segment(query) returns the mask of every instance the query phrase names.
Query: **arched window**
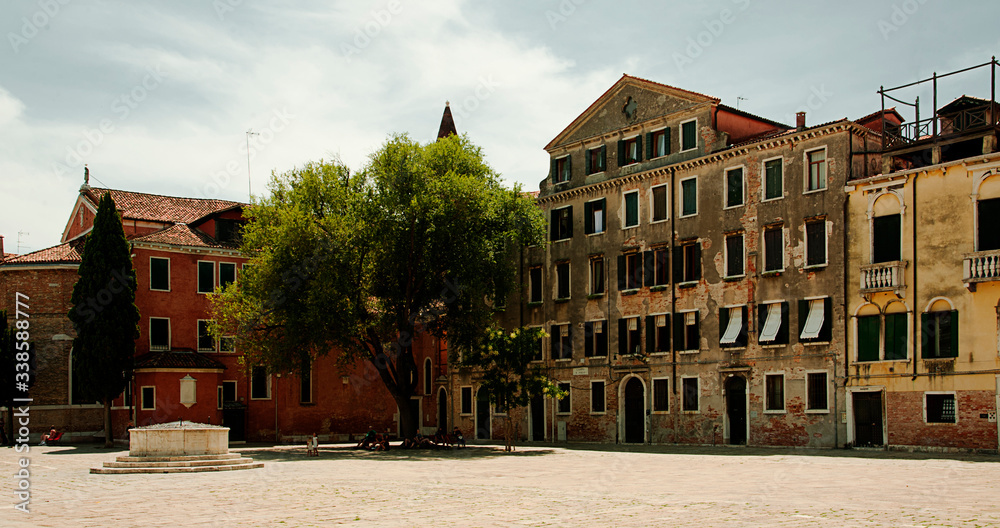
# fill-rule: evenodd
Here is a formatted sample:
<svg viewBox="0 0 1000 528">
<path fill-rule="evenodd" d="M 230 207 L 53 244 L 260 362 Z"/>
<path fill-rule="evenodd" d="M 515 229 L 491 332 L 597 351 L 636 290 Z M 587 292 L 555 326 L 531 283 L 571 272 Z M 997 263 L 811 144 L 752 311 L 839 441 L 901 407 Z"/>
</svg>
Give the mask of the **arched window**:
<svg viewBox="0 0 1000 528">
<path fill-rule="evenodd" d="M 983 251 L 1000 250 L 1000 173 L 985 177 L 979 188 L 976 206 L 977 220 L 977 230 L 976 251 Z"/>
<path fill-rule="evenodd" d="M 959 344 L 959 332 L 958 311 L 954 309 L 950 301 L 944 298 L 937 298 L 930 302 L 925 313 L 921 314 L 921 336 L 922 351 L 921 356 L 925 359 L 948 358 L 954 358 L 958 356 Z"/>
<path fill-rule="evenodd" d="M 871 213 L 872 217 L 872 264 L 897 261 L 901 260 L 901 205 L 897 197 L 891 193 L 885 193 L 877 198 L 873 204 Z"/>
</svg>

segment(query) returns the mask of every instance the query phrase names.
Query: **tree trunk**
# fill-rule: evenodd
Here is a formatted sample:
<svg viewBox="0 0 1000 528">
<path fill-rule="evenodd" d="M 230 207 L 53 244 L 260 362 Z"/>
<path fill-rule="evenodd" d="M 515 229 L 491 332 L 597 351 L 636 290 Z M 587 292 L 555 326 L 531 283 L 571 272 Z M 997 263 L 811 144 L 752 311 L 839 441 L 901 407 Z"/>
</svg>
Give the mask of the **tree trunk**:
<svg viewBox="0 0 1000 528">
<path fill-rule="evenodd" d="M 104 410 L 105 444 L 105 448 L 113 448 L 114 444 L 112 428 L 111 413 L 111 400 L 105 398 L 104 403 Z"/>
<path fill-rule="evenodd" d="M 393 395 L 399 409 L 399 419 L 400 433 L 403 438 L 412 438 L 418 430 L 419 418 L 416 414 L 411 411 L 410 403 L 411 399 L 406 395 L 401 394 L 397 395 Z"/>
</svg>

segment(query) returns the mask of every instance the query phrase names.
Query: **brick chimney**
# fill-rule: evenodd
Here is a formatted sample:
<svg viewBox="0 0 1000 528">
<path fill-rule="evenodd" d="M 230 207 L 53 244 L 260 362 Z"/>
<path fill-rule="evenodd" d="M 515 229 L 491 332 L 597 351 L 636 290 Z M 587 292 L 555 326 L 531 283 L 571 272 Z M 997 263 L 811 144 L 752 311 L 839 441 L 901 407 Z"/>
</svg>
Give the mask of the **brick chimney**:
<svg viewBox="0 0 1000 528">
<path fill-rule="evenodd" d="M 801 111 L 796 113 L 796 126 L 797 130 L 803 130 L 806 126 L 806 111 Z"/>
<path fill-rule="evenodd" d="M 0 262 L 2 262 L 3 261 L 5 256 L 4 249 L 3 241 L 4 237 L 0 234 Z"/>
</svg>

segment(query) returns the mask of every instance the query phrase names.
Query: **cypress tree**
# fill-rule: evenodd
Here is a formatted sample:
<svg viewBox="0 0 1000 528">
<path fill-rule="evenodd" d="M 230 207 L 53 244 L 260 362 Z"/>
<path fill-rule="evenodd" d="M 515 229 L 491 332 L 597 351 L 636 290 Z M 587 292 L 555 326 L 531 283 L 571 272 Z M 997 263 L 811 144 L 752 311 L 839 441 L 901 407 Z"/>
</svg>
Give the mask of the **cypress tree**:
<svg viewBox="0 0 1000 528">
<path fill-rule="evenodd" d="M 134 365 L 135 341 L 139 335 L 139 311 L 134 302 L 137 283 L 132 265 L 130 244 L 126 239 L 121 220 L 110 193 L 105 193 L 100 202 L 92 230 L 84 245 L 78 280 L 73 291 L 69 316 L 77 332 L 72 351 L 73 376 L 80 389 L 79 394 L 87 400 L 99 401 L 104 404 L 105 447 L 114 447 L 111 423 L 111 404 L 124 390 L 131 379 Z"/>
</svg>

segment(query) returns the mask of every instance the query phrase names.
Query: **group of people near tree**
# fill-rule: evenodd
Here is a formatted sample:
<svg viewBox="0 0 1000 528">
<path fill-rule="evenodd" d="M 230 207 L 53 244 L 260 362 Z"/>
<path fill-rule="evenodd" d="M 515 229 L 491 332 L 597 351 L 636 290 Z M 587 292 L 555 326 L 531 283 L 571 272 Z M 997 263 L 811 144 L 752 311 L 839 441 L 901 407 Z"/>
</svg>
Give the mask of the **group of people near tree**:
<svg viewBox="0 0 1000 528">
<path fill-rule="evenodd" d="M 432 437 L 427 437 L 418 432 L 411 438 L 404 438 L 398 447 L 405 449 L 449 449 L 453 446 L 462 447 L 466 445 L 463 434 L 456 425 L 451 434 L 446 433 L 443 428 L 439 428 Z M 390 450 L 389 436 L 371 429 L 358 443 L 356 447 L 373 451 L 386 451 Z"/>
</svg>

